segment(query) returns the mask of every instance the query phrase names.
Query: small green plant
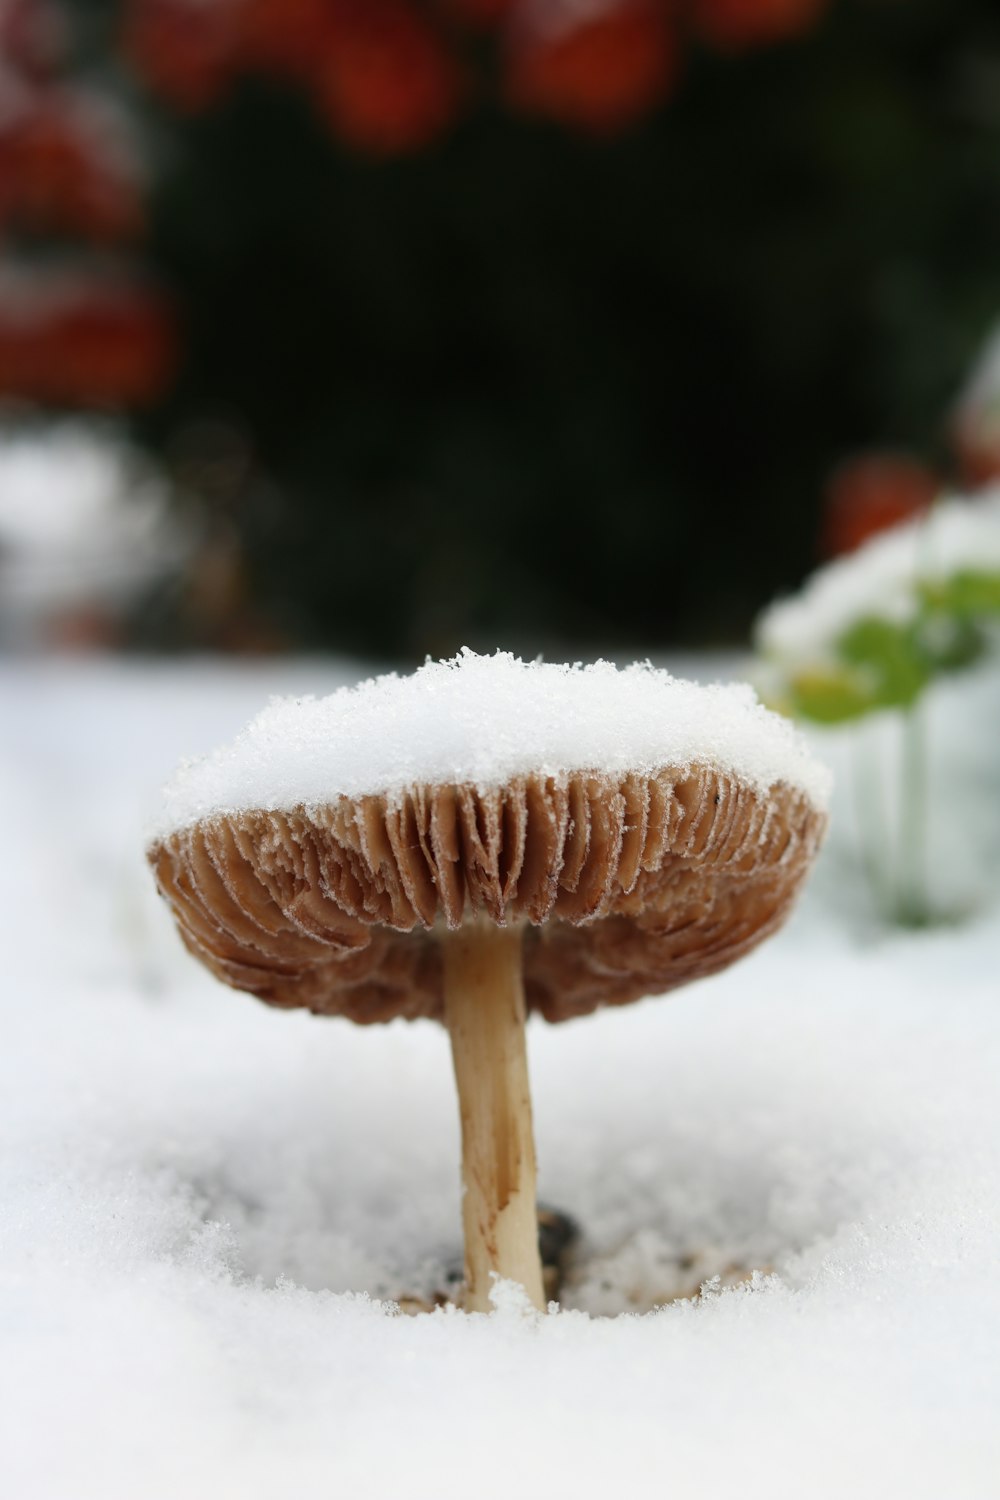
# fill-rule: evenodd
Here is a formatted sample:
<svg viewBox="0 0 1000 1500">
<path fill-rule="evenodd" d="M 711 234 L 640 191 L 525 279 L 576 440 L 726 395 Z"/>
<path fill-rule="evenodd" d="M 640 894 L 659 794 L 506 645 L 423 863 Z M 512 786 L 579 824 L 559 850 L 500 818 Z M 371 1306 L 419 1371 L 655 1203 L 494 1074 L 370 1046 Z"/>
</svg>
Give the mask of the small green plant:
<svg viewBox="0 0 1000 1500">
<path fill-rule="evenodd" d="M 927 877 L 928 751 L 924 695 L 942 676 L 971 665 L 1000 643 L 1000 491 L 973 500 L 951 499 L 939 502 L 925 518 L 892 529 L 814 573 L 797 596 L 771 606 L 758 620 L 756 640 L 760 658 L 759 679 L 765 702 L 793 717 L 822 726 L 853 726 L 877 712 L 894 711 L 903 716 L 895 796 L 884 796 L 857 736 L 852 766 L 862 858 L 877 905 L 888 919 L 900 925 L 923 926 L 940 919 L 929 894 Z M 897 809 L 898 827 L 889 828 L 891 808 Z"/>
</svg>

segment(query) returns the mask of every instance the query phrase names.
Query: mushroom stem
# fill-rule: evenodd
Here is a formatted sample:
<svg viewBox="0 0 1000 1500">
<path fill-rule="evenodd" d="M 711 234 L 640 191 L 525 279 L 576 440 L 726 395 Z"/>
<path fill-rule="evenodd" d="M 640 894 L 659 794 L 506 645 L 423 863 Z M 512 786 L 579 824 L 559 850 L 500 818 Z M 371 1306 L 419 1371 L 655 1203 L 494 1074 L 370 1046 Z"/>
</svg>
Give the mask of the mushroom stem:
<svg viewBox="0 0 1000 1500">
<path fill-rule="evenodd" d="M 466 1289 L 463 1304 L 467 1311 L 490 1311 L 491 1271 L 521 1284 L 532 1303 L 543 1312 L 546 1306 L 539 1249 L 535 1193 L 536 1167 L 525 1039 L 525 1019 L 520 926 L 503 928 L 472 922 L 443 937 L 445 1020 L 449 1031 L 460 1104 L 464 1188 L 463 1209 Z"/>
</svg>

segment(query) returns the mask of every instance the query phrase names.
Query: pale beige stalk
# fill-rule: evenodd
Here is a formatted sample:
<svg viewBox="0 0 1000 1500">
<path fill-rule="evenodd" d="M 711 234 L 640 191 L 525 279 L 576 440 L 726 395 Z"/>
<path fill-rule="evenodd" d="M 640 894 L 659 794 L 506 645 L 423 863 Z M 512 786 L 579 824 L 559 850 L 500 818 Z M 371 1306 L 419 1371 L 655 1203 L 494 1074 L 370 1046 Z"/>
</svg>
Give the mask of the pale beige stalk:
<svg viewBox="0 0 1000 1500">
<path fill-rule="evenodd" d="M 525 1011 L 520 924 L 501 928 L 485 922 L 471 922 L 443 937 L 445 1021 L 450 1035 L 460 1106 L 464 1190 L 463 1205 L 466 1286 L 463 1304 L 467 1311 L 490 1311 L 491 1272 L 520 1284 L 539 1311 L 546 1308 L 538 1243 L 535 1154 L 525 1038 Z"/>
</svg>

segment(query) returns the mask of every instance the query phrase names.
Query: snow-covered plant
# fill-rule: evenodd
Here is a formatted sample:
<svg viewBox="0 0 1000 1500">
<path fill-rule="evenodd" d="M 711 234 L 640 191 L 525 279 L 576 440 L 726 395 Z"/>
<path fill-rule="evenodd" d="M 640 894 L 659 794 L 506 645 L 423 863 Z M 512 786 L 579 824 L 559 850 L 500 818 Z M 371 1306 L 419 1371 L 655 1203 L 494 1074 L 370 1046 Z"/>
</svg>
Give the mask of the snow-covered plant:
<svg viewBox="0 0 1000 1500">
<path fill-rule="evenodd" d="M 113 426 L 89 420 L 9 424 L 0 430 L 0 635 L 14 641 L 39 638 L 63 613 L 94 607 L 114 618 L 147 586 L 179 564 L 186 543 L 170 513 L 168 484 Z"/>
<path fill-rule="evenodd" d="M 880 534 L 860 549 L 816 571 L 796 596 L 773 604 L 760 617 L 754 635 L 764 664 L 765 684 L 770 702 L 792 715 L 820 723 L 841 723 L 880 709 L 911 707 L 937 675 L 971 663 L 988 647 L 1000 617 L 1000 486 L 973 500 L 956 497 L 940 501 L 928 516 Z"/>
<path fill-rule="evenodd" d="M 933 917 L 923 872 L 927 769 L 920 700 L 936 680 L 979 659 L 1000 640 L 1000 485 L 971 499 L 955 496 L 940 500 L 927 515 L 878 535 L 858 550 L 814 572 L 797 595 L 773 604 L 759 617 L 754 636 L 759 657 L 758 684 L 767 702 L 791 716 L 821 725 L 850 725 L 882 710 L 903 714 L 902 756 L 898 779 L 900 826 L 890 848 L 869 847 L 866 862 L 886 913 L 895 921 L 923 924 Z"/>
</svg>

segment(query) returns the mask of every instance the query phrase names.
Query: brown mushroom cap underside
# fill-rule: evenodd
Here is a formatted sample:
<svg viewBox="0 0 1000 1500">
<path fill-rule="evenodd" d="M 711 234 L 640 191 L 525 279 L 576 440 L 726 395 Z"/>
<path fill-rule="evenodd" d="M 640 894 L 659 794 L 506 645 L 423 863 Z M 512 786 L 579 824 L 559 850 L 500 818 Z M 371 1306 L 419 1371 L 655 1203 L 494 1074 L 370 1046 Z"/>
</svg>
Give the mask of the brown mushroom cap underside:
<svg viewBox="0 0 1000 1500">
<path fill-rule="evenodd" d="M 435 932 L 478 918 L 499 925 L 525 923 L 524 976 L 527 1007 L 556 1022 L 660 992 L 721 969 L 765 938 L 783 920 L 818 848 L 827 820 L 802 790 L 782 782 L 760 792 L 734 775 L 701 765 L 614 776 L 580 771 L 553 777 L 527 776 L 485 791 L 471 785 L 417 786 L 403 793 L 348 798 L 292 811 L 246 811 L 210 817 L 152 843 L 148 856 L 186 944 L 219 978 L 274 1005 L 343 1015 L 362 1023 L 422 1017 L 443 1018 L 442 960 Z"/>
</svg>

